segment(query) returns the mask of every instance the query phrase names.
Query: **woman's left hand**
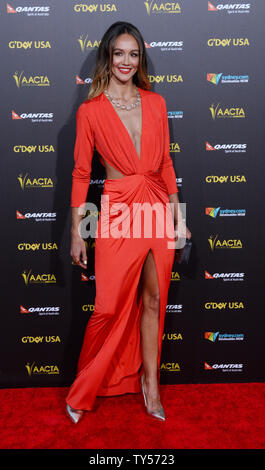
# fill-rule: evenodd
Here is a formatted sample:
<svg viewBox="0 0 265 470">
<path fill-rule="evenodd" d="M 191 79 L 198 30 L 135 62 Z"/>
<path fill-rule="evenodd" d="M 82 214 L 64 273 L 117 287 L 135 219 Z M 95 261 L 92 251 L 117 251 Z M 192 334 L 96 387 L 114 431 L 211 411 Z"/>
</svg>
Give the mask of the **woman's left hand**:
<svg viewBox="0 0 265 470">
<path fill-rule="evenodd" d="M 189 239 L 190 239 L 192 235 L 189 229 L 186 227 L 186 238 Z"/>
<path fill-rule="evenodd" d="M 180 231 L 178 228 L 178 224 L 175 224 L 174 228 L 176 233 L 176 240 L 180 239 L 178 238 L 190 239 L 192 235 L 191 231 L 188 228 L 184 222 L 182 221 L 180 225 Z"/>
</svg>

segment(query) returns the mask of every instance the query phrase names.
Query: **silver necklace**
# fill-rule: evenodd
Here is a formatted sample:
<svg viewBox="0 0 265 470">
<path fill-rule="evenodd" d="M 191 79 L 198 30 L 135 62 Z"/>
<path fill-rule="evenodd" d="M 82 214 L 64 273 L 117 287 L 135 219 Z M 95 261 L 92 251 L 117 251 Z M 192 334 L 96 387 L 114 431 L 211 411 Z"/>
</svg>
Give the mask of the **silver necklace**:
<svg viewBox="0 0 265 470">
<path fill-rule="evenodd" d="M 133 109 L 140 104 L 141 99 L 140 98 L 140 94 L 138 88 L 137 91 L 137 97 L 136 101 L 132 104 L 128 106 L 124 105 L 121 104 L 112 98 L 110 96 L 106 89 L 105 88 L 104 92 L 107 97 L 111 102 L 112 104 L 118 108 L 123 109 L 129 111 Z"/>
</svg>

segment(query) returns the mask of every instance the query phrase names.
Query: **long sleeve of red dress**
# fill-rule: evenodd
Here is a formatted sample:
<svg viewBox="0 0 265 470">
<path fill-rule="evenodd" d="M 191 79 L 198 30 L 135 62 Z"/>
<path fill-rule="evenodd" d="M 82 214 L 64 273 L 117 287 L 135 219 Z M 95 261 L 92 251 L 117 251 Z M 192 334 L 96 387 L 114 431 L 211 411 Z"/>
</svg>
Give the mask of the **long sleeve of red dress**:
<svg viewBox="0 0 265 470">
<path fill-rule="evenodd" d="M 170 154 L 170 138 L 168 121 L 167 110 L 165 101 L 162 96 L 162 118 L 163 124 L 164 146 L 164 153 L 160 168 L 160 173 L 167 187 L 168 193 L 169 194 L 177 193 L 178 191 L 175 172 Z"/>
<path fill-rule="evenodd" d="M 71 205 L 73 207 L 78 207 L 86 201 L 87 194 L 90 182 L 92 160 L 94 151 L 94 134 L 89 119 L 89 117 L 86 111 L 86 104 L 79 105 L 76 115 L 76 137 L 74 151 L 74 168 L 72 174 L 72 182 Z"/>
</svg>

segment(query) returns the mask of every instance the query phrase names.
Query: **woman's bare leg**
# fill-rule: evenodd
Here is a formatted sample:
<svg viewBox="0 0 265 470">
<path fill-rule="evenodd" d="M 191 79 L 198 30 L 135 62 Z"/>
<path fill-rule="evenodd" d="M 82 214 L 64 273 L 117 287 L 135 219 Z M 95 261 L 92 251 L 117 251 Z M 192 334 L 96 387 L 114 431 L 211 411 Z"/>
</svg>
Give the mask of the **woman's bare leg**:
<svg viewBox="0 0 265 470">
<path fill-rule="evenodd" d="M 159 285 L 157 277 L 155 262 L 152 251 L 149 251 L 143 266 L 140 282 L 140 288 L 143 300 L 143 311 L 140 325 L 142 345 L 142 350 L 143 364 L 145 379 L 145 388 L 149 410 L 153 411 L 161 408 L 158 381 L 158 372 L 157 368 L 158 360 L 158 342 L 159 320 L 159 305 L 160 301 L 159 294 Z"/>
</svg>

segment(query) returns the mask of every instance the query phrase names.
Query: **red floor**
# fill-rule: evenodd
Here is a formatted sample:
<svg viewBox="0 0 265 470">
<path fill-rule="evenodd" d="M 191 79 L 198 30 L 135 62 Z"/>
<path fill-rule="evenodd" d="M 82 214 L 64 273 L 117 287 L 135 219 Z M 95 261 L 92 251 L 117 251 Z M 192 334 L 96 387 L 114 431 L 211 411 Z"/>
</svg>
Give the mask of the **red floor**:
<svg viewBox="0 0 265 470">
<path fill-rule="evenodd" d="M 68 391 L 64 388 L 1 389 L 0 449 L 265 449 L 265 384 L 261 383 L 245 384 L 164 385 L 160 385 L 161 397 L 167 418 L 165 422 L 154 420 L 145 413 L 142 396 L 131 394 L 117 397 L 97 398 L 95 411 L 87 413 L 76 426 L 66 417 L 64 399 Z"/>
</svg>

